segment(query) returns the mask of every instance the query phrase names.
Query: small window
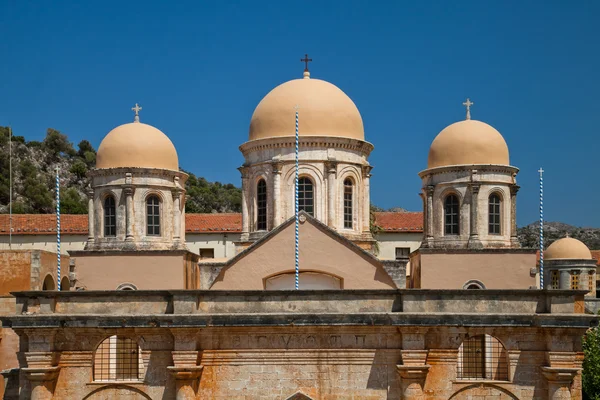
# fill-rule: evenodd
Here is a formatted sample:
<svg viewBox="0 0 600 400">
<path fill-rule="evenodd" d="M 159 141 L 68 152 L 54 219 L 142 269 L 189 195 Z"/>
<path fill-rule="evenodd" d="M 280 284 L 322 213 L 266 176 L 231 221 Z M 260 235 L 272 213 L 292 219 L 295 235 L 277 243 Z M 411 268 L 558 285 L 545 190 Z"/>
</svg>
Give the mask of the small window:
<svg viewBox="0 0 600 400">
<path fill-rule="evenodd" d="M 492 336 L 485 334 L 468 338 L 463 342 L 459 348 L 459 356 L 457 372 L 457 379 L 464 380 L 485 380 L 508 381 L 508 361 L 507 352 L 503 345 L 499 340 Z"/>
<path fill-rule="evenodd" d="M 559 271 L 555 270 L 554 270 L 552 271 L 551 272 L 551 288 L 554 289 L 559 289 Z"/>
<path fill-rule="evenodd" d="M 343 203 L 344 211 L 344 228 L 349 229 L 353 229 L 353 185 L 352 180 L 348 179 L 344 179 L 344 199 Z"/>
<path fill-rule="evenodd" d="M 309 215 L 314 216 L 314 190 L 312 181 L 306 177 L 301 177 L 298 182 L 298 199 L 299 211 L 306 211 Z"/>
<path fill-rule="evenodd" d="M 492 194 L 489 198 L 489 209 L 488 213 L 489 219 L 489 234 L 497 235 L 501 235 L 501 200 L 499 194 Z"/>
<path fill-rule="evenodd" d="M 571 272 L 570 283 L 570 288 L 573 290 L 578 290 L 579 288 L 579 271 L 573 271 Z"/>
<path fill-rule="evenodd" d="M 257 185 L 257 230 L 267 230 L 267 186 L 265 180 L 261 179 Z"/>
<path fill-rule="evenodd" d="M 160 236 L 160 202 L 157 196 L 153 195 L 153 196 L 148 197 L 146 202 L 147 208 L 147 236 Z"/>
<path fill-rule="evenodd" d="M 208 249 L 200 249 L 199 251 L 200 259 L 210 259 L 214 258 L 214 249 L 210 248 Z"/>
<path fill-rule="evenodd" d="M 444 218 L 445 227 L 444 231 L 446 235 L 459 235 L 459 203 L 457 195 L 449 195 L 445 198 L 444 205 Z"/>
<path fill-rule="evenodd" d="M 93 375 L 95 381 L 140 381 L 143 374 L 143 364 L 139 347 L 135 341 L 130 338 L 114 335 L 104 340 L 97 348 L 94 357 L 94 368 Z"/>
<path fill-rule="evenodd" d="M 405 259 L 409 257 L 410 253 L 410 248 L 406 247 L 398 247 L 396 248 L 395 249 L 395 258 L 396 260 Z"/>
<path fill-rule="evenodd" d="M 116 237 L 116 207 L 115 198 L 112 196 L 107 196 L 104 201 L 104 237 Z"/>
</svg>

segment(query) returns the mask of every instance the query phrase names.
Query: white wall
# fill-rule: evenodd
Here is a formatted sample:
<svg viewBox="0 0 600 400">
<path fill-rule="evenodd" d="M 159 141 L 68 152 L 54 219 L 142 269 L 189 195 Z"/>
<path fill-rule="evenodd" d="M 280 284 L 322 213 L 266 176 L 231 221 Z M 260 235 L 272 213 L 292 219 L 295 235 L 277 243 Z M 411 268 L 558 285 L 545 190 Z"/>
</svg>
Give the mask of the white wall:
<svg viewBox="0 0 600 400">
<path fill-rule="evenodd" d="M 419 248 L 421 244 L 422 237 L 422 233 L 402 232 L 381 232 L 376 235 L 376 239 L 379 244 L 379 249 L 378 258 L 384 260 L 396 260 L 395 250 L 398 247 L 409 247 L 411 252 Z"/>
<path fill-rule="evenodd" d="M 32 249 L 43 250 L 52 252 L 56 252 L 56 234 L 26 235 L 18 235 L 12 234 L 12 250 L 27 250 Z M 87 240 L 87 234 L 83 235 L 72 234 L 68 235 L 63 234 L 61 237 L 61 254 L 66 254 L 70 250 L 83 250 L 85 243 Z M 0 235 L 0 250 L 9 250 L 9 235 Z"/>
<path fill-rule="evenodd" d="M 234 242 L 239 241 L 241 233 L 186 233 L 186 244 L 189 250 L 194 253 L 199 254 L 201 248 L 202 249 L 210 248 L 214 249 L 214 258 L 232 258 L 235 254 L 235 247 Z"/>
</svg>

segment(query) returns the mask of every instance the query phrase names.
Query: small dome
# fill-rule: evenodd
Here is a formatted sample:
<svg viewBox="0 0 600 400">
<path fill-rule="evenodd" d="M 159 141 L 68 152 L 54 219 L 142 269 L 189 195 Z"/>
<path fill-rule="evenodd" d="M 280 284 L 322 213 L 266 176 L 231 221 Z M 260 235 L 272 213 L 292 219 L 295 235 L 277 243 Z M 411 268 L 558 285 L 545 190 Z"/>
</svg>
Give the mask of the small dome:
<svg viewBox="0 0 600 400">
<path fill-rule="evenodd" d="M 493 127 L 480 121 L 469 119 L 452 124 L 441 131 L 434 140 L 431 145 L 428 158 L 428 168 L 432 168 L 456 165 L 475 165 L 480 164 L 509 165 L 509 153 L 507 144 L 501 134 Z"/>
<path fill-rule="evenodd" d="M 548 260 L 559 259 L 592 259 L 591 253 L 587 246 L 579 240 L 569 237 L 565 237 L 554 242 L 544 251 L 544 258 Z"/>
<path fill-rule="evenodd" d="M 256 140 L 265 138 L 295 136 L 294 106 L 299 105 L 299 136 L 318 136 L 341 137 L 364 140 L 364 128 L 360 113 L 353 101 L 341 90 L 331 83 L 321 80 L 308 78 L 307 72 L 305 78 L 288 81 L 276 87 L 263 98 L 256 108 L 251 119 L 249 134 L 249 140 Z"/>
<path fill-rule="evenodd" d="M 96 159 L 96 168 L 107 168 L 130 167 L 165 169 L 179 171 L 177 152 L 171 140 L 162 132 L 153 126 L 138 122 L 134 122 L 121 125 L 109 132 L 99 146 Z"/>
</svg>

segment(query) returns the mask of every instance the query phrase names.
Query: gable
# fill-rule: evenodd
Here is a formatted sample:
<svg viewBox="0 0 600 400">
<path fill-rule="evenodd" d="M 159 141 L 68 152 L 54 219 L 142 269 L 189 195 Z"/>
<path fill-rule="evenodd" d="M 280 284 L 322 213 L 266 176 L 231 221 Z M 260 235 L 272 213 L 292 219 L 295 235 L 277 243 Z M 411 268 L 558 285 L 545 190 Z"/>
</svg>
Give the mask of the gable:
<svg viewBox="0 0 600 400">
<path fill-rule="evenodd" d="M 299 263 L 301 272 L 317 272 L 340 278 L 342 289 L 392 289 L 396 287 L 379 260 L 369 255 L 348 240 L 334 233 L 311 218 L 307 218 L 299 227 Z M 251 246 L 239 257 L 235 257 L 221 271 L 211 288 L 217 290 L 265 290 L 265 280 L 278 274 L 293 273 L 295 269 L 295 225 L 289 222 L 267 235 L 267 237 Z M 302 289 L 302 281 L 299 288 Z"/>
</svg>

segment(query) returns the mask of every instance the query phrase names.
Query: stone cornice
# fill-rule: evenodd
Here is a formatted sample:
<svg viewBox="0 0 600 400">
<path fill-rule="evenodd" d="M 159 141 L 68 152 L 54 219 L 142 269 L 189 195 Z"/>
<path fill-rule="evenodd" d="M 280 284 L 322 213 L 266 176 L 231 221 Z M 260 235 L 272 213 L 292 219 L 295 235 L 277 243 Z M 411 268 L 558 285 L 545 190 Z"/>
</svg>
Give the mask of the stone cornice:
<svg viewBox="0 0 600 400">
<path fill-rule="evenodd" d="M 368 156 L 374 148 L 372 144 L 368 142 L 355 139 L 336 137 L 314 136 L 301 136 L 299 139 L 299 145 L 303 148 L 309 147 L 310 148 L 320 147 L 325 148 L 333 148 L 350 150 L 360 152 Z M 255 140 L 244 143 L 239 148 L 244 156 L 252 152 L 268 149 L 281 148 L 295 148 L 295 138 L 291 136 L 289 137 L 279 137 Z"/>
<path fill-rule="evenodd" d="M 426 169 L 418 173 L 419 177 L 422 179 L 429 176 L 437 175 L 452 172 L 466 172 L 474 170 L 477 170 L 479 175 L 482 172 L 499 172 L 504 173 L 517 174 L 519 170 L 517 167 L 505 165 L 482 164 L 480 165 L 458 165 L 448 166 Z"/>
<path fill-rule="evenodd" d="M 162 169 L 146 168 L 130 168 L 121 167 L 119 168 L 111 168 L 93 169 L 88 172 L 88 176 L 91 178 L 101 176 L 114 176 L 114 175 L 126 177 L 128 173 L 134 178 L 138 176 L 158 176 L 162 177 L 169 176 L 171 179 L 176 177 L 183 178 L 184 180 L 188 178 L 188 174 L 178 171 Z"/>
</svg>

